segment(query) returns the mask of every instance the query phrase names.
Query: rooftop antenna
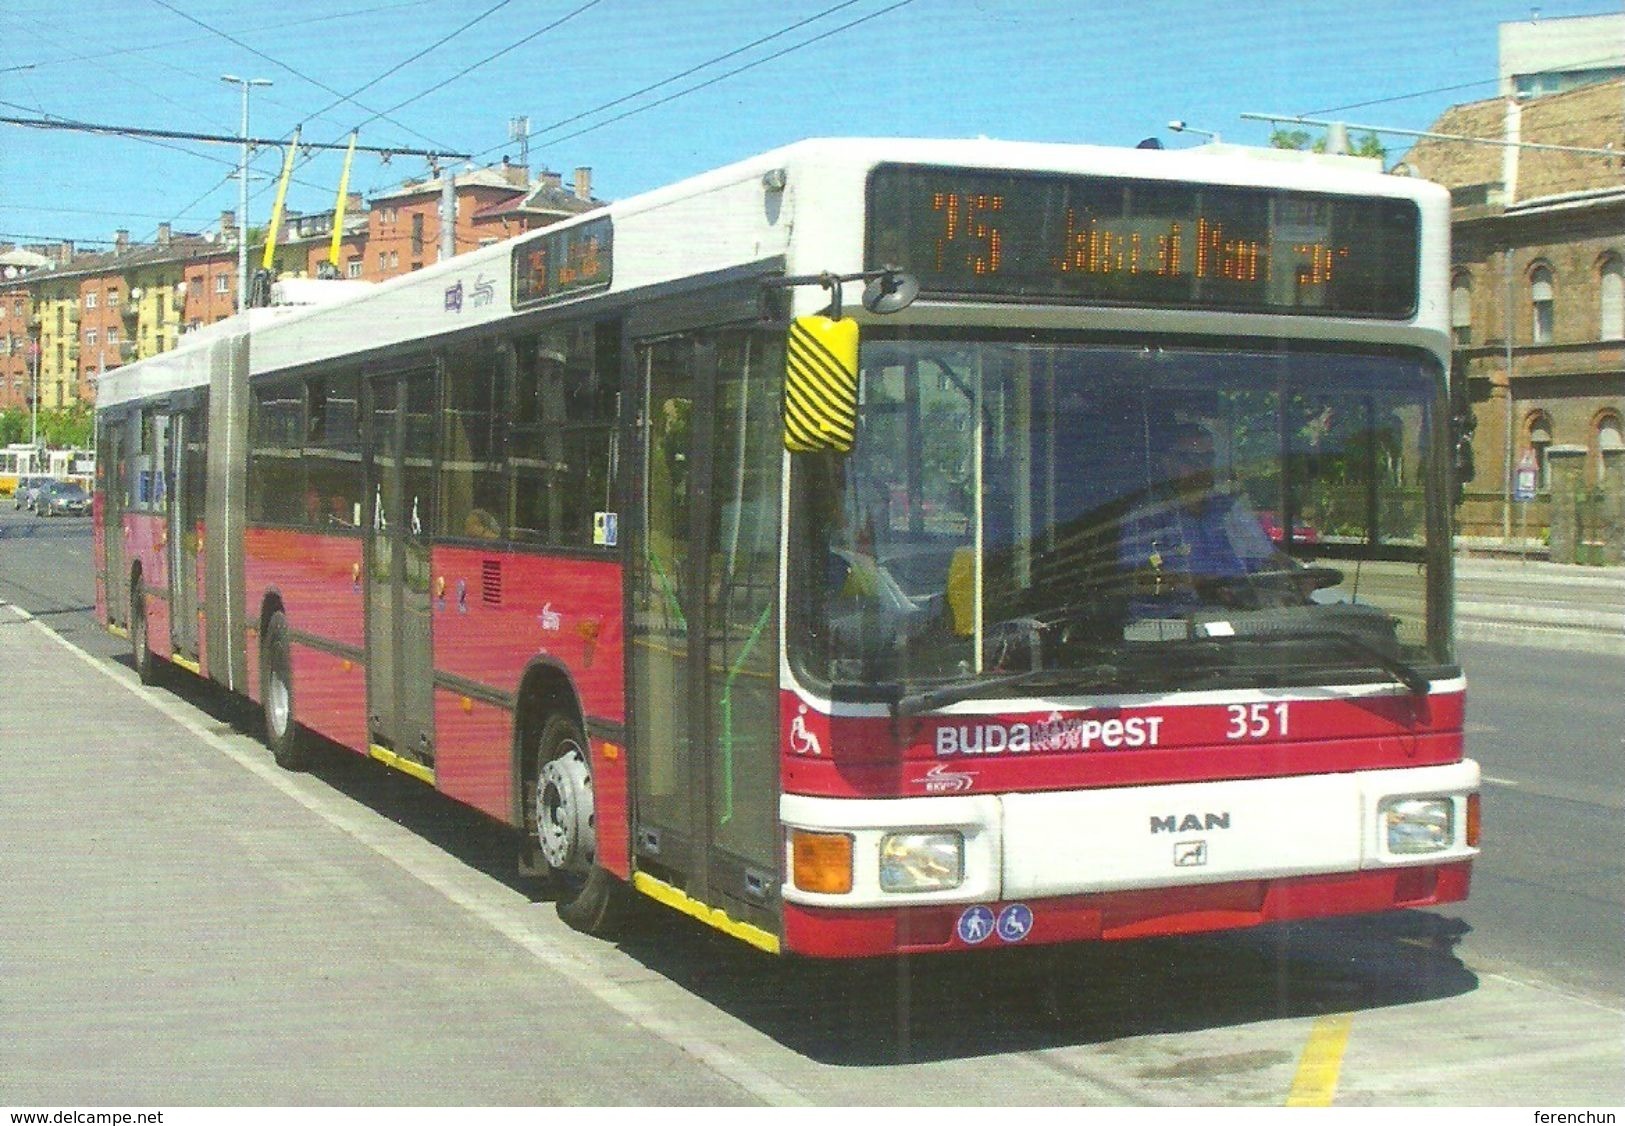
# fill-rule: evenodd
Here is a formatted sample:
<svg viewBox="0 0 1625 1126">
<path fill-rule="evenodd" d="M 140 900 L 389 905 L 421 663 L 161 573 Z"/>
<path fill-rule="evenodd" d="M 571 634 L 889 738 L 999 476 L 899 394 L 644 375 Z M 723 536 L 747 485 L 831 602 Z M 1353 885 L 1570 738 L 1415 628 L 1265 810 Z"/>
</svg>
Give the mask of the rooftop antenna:
<svg viewBox="0 0 1625 1126">
<path fill-rule="evenodd" d="M 530 120 L 528 116 L 518 116 L 510 118 L 509 129 L 510 140 L 517 140 L 520 144 L 520 164 L 528 169 L 529 165 L 528 148 L 528 143 L 530 132 Z"/>
</svg>

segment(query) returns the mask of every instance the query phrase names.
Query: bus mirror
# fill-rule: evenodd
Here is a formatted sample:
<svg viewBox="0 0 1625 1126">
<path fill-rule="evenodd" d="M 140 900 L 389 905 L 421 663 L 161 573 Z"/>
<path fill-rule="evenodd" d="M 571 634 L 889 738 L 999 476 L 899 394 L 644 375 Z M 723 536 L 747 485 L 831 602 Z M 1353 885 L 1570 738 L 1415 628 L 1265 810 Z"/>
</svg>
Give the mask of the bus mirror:
<svg viewBox="0 0 1625 1126">
<path fill-rule="evenodd" d="M 832 450 L 842 453 L 850 452 L 855 439 L 857 405 L 859 328 L 852 319 L 834 319 L 823 316 L 796 317 L 789 328 L 783 418 L 783 439 L 785 448 L 793 453 Z"/>
<path fill-rule="evenodd" d="M 918 296 L 920 289 L 919 281 L 913 274 L 889 269 L 871 280 L 864 290 L 863 305 L 868 311 L 878 314 L 888 314 L 897 312 L 911 305 Z"/>
</svg>

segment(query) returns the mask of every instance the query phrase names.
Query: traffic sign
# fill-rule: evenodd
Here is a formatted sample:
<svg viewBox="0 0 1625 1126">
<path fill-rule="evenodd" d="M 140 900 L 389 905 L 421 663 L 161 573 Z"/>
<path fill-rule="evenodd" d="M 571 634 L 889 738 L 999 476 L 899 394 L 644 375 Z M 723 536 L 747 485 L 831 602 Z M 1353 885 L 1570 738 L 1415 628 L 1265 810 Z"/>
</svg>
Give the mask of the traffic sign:
<svg viewBox="0 0 1625 1126">
<path fill-rule="evenodd" d="M 1517 502 L 1528 502 L 1536 497 L 1538 470 L 1534 451 L 1526 448 L 1514 473 L 1513 500 Z"/>
</svg>

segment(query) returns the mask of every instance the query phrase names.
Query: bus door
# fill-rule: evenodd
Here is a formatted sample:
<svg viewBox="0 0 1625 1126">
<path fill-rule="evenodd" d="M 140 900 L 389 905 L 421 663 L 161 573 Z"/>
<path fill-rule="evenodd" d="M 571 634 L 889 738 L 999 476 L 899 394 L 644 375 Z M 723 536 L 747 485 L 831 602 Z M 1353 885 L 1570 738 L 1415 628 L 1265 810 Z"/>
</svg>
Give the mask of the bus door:
<svg viewBox="0 0 1625 1126">
<path fill-rule="evenodd" d="M 371 740 L 407 762 L 431 770 L 434 757 L 433 676 L 429 545 L 432 525 L 435 374 L 432 368 L 378 375 L 368 382 L 369 515 L 365 543 L 365 585 L 368 711 Z"/>
<path fill-rule="evenodd" d="M 628 701 L 633 748 L 634 844 L 637 868 L 730 916 L 776 933 L 778 908 L 777 599 L 779 505 L 782 456 L 779 434 L 779 399 L 783 368 L 782 333 L 751 326 L 633 333 L 639 408 L 636 413 L 639 498 L 631 523 L 628 562 Z"/>
<path fill-rule="evenodd" d="M 165 469 L 170 483 L 166 519 L 171 641 L 174 654 L 193 663 L 199 663 L 199 587 L 202 579 L 199 570 L 206 475 L 205 410 L 196 402 L 171 412 Z"/>
<path fill-rule="evenodd" d="M 98 451 L 98 483 L 102 499 L 103 575 L 103 592 L 109 623 L 125 624 L 128 613 L 128 568 L 124 548 L 123 515 L 129 500 L 128 494 L 130 445 L 129 440 L 130 424 L 126 415 L 110 415 L 101 421 L 101 447 Z"/>
</svg>

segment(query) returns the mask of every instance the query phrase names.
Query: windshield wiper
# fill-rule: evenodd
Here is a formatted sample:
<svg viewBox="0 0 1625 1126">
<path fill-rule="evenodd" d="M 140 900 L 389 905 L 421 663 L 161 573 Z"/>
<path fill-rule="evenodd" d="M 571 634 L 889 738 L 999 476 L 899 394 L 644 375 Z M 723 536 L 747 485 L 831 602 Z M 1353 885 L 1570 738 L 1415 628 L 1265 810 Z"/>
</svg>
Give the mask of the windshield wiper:
<svg viewBox="0 0 1625 1126">
<path fill-rule="evenodd" d="M 1414 695 L 1426 695 L 1430 687 L 1430 679 L 1416 667 L 1388 653 L 1376 645 L 1350 634 L 1338 631 L 1290 630 L 1263 632 L 1225 637 L 1210 637 L 1203 640 L 1229 644 L 1269 644 L 1277 642 L 1306 641 L 1332 641 L 1358 652 L 1391 676 Z"/>
<path fill-rule="evenodd" d="M 1028 670 L 1019 673 L 992 677 L 973 678 L 949 683 L 919 692 L 898 695 L 892 706 L 894 716 L 902 718 L 913 717 L 944 706 L 1000 689 L 1033 685 L 1046 681 L 1070 686 L 1086 680 L 1090 682 L 1117 682 L 1121 672 L 1115 665 L 1100 664 L 1078 668 L 1052 668 Z"/>
</svg>

